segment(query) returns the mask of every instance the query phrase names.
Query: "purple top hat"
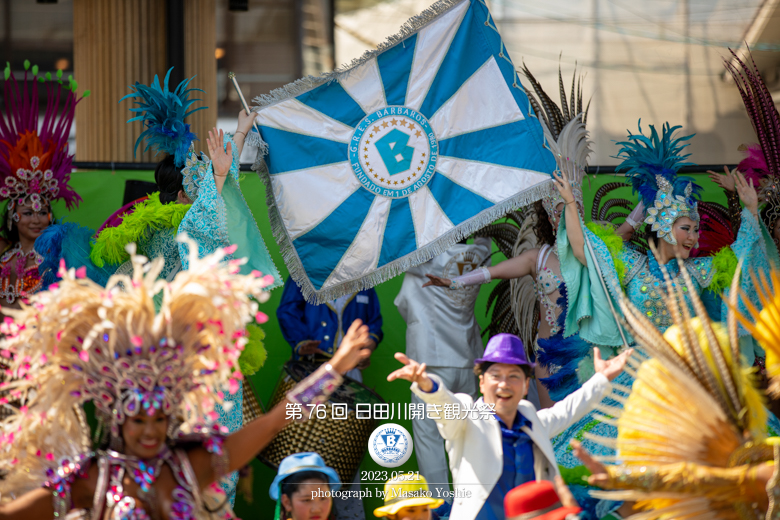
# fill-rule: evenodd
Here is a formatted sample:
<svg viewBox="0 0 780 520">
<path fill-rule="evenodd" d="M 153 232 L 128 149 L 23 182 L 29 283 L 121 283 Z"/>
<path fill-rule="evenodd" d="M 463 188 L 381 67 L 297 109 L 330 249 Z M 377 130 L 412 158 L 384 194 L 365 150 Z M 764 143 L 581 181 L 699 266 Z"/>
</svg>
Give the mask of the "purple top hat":
<svg viewBox="0 0 780 520">
<path fill-rule="evenodd" d="M 528 361 L 526 355 L 524 345 L 520 338 L 514 335 L 505 333 L 500 333 L 490 338 L 484 352 L 483 357 L 475 360 L 475 364 L 486 362 L 521 365 L 526 365 L 534 368 L 534 364 Z"/>
</svg>

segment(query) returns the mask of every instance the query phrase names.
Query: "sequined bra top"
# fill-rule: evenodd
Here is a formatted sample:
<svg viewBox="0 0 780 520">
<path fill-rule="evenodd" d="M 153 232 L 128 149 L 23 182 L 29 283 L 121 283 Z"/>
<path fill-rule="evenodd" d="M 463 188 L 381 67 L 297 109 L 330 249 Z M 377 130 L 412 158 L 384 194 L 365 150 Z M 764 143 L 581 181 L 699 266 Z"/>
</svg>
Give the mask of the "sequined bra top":
<svg viewBox="0 0 780 520">
<path fill-rule="evenodd" d="M 164 447 L 159 456 L 150 460 L 141 460 L 112 450 L 100 451 L 79 461 L 64 461 L 56 473 L 52 474 L 45 486 L 53 490 L 55 518 L 64 518 L 72 506 L 70 488 L 76 478 L 88 478 L 90 465 L 97 464 L 98 474 L 92 508 L 83 512 L 82 518 L 93 520 L 161 520 L 157 512 L 161 510 L 160 498 L 156 492 L 155 483 L 163 467 L 168 466 L 174 478 L 176 487 L 171 492 L 170 520 L 208 520 L 233 517 L 229 507 L 223 507 L 225 496 L 217 484 L 202 494 L 185 450 Z M 123 487 L 128 478 L 138 484 L 137 497 L 129 496 Z M 206 507 L 211 506 L 218 512 L 212 513 Z"/>
<path fill-rule="evenodd" d="M 18 299 L 34 294 L 41 289 L 42 283 L 39 268 L 43 258 L 34 249 L 26 254 L 22 251 L 21 244 L 17 243 L 0 256 L 0 297 L 11 305 Z M 27 266 L 29 260 L 33 260 L 32 265 Z M 16 279 L 12 283 L 12 277 L 15 273 Z"/>
<path fill-rule="evenodd" d="M 537 259 L 535 284 L 538 299 L 543 309 L 545 322 L 550 326 L 550 336 L 556 335 L 560 330 L 557 320 L 562 308 L 556 303 L 558 302 L 550 296 L 558 293 L 560 284 L 563 283 L 560 277 L 556 275 L 554 271 L 547 266 L 547 263 L 551 254 L 558 255 L 551 246 L 544 244 L 540 250 Z"/>
</svg>

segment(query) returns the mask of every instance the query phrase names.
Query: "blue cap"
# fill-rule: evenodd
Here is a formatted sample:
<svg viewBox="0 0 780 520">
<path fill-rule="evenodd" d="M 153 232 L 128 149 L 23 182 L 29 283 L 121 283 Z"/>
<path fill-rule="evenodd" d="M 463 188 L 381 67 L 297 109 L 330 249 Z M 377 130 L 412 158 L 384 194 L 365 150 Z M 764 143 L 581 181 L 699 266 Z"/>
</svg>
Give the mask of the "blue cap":
<svg viewBox="0 0 780 520">
<path fill-rule="evenodd" d="M 275 501 L 279 499 L 280 485 L 282 481 L 293 474 L 308 471 L 314 471 L 322 473 L 327 480 L 330 487 L 331 491 L 339 490 L 341 486 L 341 482 L 337 473 L 333 468 L 326 466 L 321 456 L 314 452 L 303 452 L 294 454 L 286 457 L 281 461 L 277 475 L 271 485 L 269 492 L 271 499 Z"/>
</svg>

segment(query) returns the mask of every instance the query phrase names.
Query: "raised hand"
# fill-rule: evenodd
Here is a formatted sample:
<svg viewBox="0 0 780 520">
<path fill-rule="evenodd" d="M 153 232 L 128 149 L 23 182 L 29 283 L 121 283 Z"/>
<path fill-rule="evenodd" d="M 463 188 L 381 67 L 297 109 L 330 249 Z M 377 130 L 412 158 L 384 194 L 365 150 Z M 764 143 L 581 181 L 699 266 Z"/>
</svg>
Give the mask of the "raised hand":
<svg viewBox="0 0 780 520">
<path fill-rule="evenodd" d="M 330 363 L 333 368 L 340 373 L 344 374 L 355 367 L 364 360 L 371 355 L 371 347 L 374 343 L 369 334 L 368 326 L 364 325 L 360 319 L 357 319 L 352 322 L 341 343 Z"/>
<path fill-rule="evenodd" d="M 428 282 L 424 283 L 422 287 L 432 286 L 445 287 L 450 287 L 451 283 L 452 283 L 450 279 L 444 278 L 429 274 L 424 275 L 429 278 Z"/>
<path fill-rule="evenodd" d="M 238 115 L 237 120 L 238 118 L 236 133 L 242 133 L 245 138 L 251 130 L 257 113 L 255 112 L 251 112 L 248 115 L 245 110 L 241 110 Z"/>
<path fill-rule="evenodd" d="M 408 357 L 403 353 L 397 352 L 394 356 L 397 360 L 405 365 L 405 366 L 392 372 L 386 377 L 389 382 L 397 379 L 402 379 L 413 383 L 416 382 L 423 391 L 430 392 L 433 388 L 433 382 L 425 371 L 426 367 L 426 363 L 420 364 Z"/>
<path fill-rule="evenodd" d="M 592 474 L 588 479 L 588 484 L 600 487 L 605 487 L 610 483 L 610 478 L 604 465 L 600 462 L 596 460 L 584 449 L 579 441 L 575 440 L 571 440 L 570 443 L 573 449 L 573 454 L 582 461 L 585 466 Z"/>
<path fill-rule="evenodd" d="M 710 180 L 725 190 L 731 192 L 735 192 L 735 183 L 734 174 L 736 172 L 731 172 L 727 166 L 724 166 L 724 170 L 725 174 L 721 174 L 711 170 L 708 170 Z"/>
<path fill-rule="evenodd" d="M 736 190 L 743 205 L 758 219 L 758 195 L 752 181 L 753 180 L 747 181 L 742 173 L 736 170 L 734 174 Z"/>
<path fill-rule="evenodd" d="M 220 193 L 226 177 L 232 165 L 233 158 L 232 149 L 232 144 L 228 143 L 226 149 L 223 147 L 224 137 L 224 132 L 215 128 L 209 131 L 209 136 L 207 139 L 208 148 L 218 192 Z"/>
<path fill-rule="evenodd" d="M 609 381 L 613 381 L 623 370 L 629 357 L 633 352 L 632 347 L 626 350 L 614 358 L 609 360 L 603 360 L 600 355 L 600 350 L 596 347 L 594 350 L 594 368 L 597 373 L 601 373 L 605 375 Z"/>
<path fill-rule="evenodd" d="M 553 179 L 557 190 L 558 190 L 566 204 L 574 203 L 575 200 L 572 188 L 566 172 L 559 170 L 553 171 Z"/>
</svg>

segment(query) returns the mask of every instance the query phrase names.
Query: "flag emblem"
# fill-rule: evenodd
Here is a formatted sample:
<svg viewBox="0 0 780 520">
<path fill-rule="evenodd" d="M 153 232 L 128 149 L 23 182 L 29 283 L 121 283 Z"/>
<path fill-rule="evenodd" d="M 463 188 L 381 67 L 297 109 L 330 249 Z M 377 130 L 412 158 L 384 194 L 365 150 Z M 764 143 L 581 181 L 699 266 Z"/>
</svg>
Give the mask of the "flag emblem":
<svg viewBox="0 0 780 520">
<path fill-rule="evenodd" d="M 256 163 L 267 185 L 272 223 L 289 270 L 308 300 L 318 304 L 379 283 L 437 255 L 465 237 L 517 207 L 540 199 L 551 187 L 550 173 L 555 169 L 555 158 L 544 145 L 543 133 L 483 0 L 442 0 L 404 25 L 403 32 L 347 69 L 319 78 L 306 78 L 255 100 L 264 161 Z"/>
<path fill-rule="evenodd" d="M 438 149 L 436 137 L 427 119 L 415 110 L 405 107 L 387 107 L 368 115 L 358 124 L 353 135 L 349 151 L 352 169 L 361 185 L 373 193 L 386 197 L 395 198 L 406 197 L 414 193 L 426 185 L 435 172 Z"/>
</svg>

